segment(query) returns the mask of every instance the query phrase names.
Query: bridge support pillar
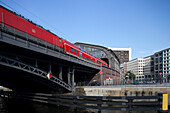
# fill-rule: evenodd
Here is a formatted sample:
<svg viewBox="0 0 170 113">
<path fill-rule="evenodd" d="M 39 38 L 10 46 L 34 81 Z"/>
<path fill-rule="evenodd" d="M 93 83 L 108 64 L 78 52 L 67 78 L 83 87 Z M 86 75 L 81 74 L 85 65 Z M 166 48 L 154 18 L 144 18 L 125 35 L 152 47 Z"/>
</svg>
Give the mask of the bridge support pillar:
<svg viewBox="0 0 170 113">
<path fill-rule="evenodd" d="M 51 64 L 49 64 L 48 69 L 48 73 L 52 73 L 51 70 Z"/>
<path fill-rule="evenodd" d="M 60 79 L 62 80 L 62 65 L 60 65 L 59 78 Z"/>
<path fill-rule="evenodd" d="M 38 68 L 38 64 L 36 59 L 35 62 L 35 67 Z"/>
<path fill-rule="evenodd" d="M 75 70 L 73 66 L 72 77 L 72 94 L 74 95 L 75 90 L 74 88 L 74 84 L 75 80 L 74 82 L 75 78 L 74 80 L 74 74 Z"/>
<path fill-rule="evenodd" d="M 70 73 L 70 67 L 68 67 L 68 71 L 67 75 L 68 79 L 68 84 L 71 85 L 70 75 L 71 71 Z"/>
</svg>

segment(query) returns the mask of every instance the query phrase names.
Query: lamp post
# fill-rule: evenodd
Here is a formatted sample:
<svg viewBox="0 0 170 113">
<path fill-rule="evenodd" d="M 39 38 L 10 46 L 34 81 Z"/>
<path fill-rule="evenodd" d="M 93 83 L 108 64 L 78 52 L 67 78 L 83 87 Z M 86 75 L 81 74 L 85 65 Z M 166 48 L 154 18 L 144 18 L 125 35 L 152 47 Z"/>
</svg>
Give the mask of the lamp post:
<svg viewBox="0 0 170 113">
<path fill-rule="evenodd" d="M 129 82 L 129 73 L 127 73 L 128 77 L 128 84 Z"/>
<path fill-rule="evenodd" d="M 101 77 L 101 87 L 103 85 L 103 81 L 102 68 L 102 63 L 101 65 L 101 69 L 100 73 Z"/>
</svg>

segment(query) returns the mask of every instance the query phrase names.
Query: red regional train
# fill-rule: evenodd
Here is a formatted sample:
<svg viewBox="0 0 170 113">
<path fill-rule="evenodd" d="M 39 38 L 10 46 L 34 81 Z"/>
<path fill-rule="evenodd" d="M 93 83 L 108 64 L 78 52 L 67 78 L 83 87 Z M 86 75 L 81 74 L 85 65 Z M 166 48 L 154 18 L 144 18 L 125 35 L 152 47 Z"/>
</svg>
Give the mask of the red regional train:
<svg viewBox="0 0 170 113">
<path fill-rule="evenodd" d="M 16 13 L 11 11 L 7 9 L 2 6 L 0 6 L 0 24 L 24 33 L 29 35 L 30 36 L 34 37 L 47 42 L 51 44 L 59 47 L 63 49 L 64 50 L 63 52 L 65 53 L 73 56 L 86 61 L 96 63 L 99 65 L 102 65 L 108 67 L 108 64 L 102 60 L 89 54 L 83 50 L 71 43 L 50 32 L 30 21 L 21 16 L 16 14 Z"/>
</svg>

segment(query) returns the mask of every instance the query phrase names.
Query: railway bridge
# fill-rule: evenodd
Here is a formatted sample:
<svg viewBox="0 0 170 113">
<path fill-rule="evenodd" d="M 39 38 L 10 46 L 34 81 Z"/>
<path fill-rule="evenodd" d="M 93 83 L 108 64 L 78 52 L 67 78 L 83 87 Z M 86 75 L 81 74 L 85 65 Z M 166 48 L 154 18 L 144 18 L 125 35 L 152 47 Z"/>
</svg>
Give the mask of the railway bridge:
<svg viewBox="0 0 170 113">
<path fill-rule="evenodd" d="M 63 49 L 57 46 L 51 44 L 46 41 L 39 40 L 38 38 L 30 36 L 28 34 L 6 26 L 4 24 L 0 24 L 0 85 L 11 89 L 16 91 L 39 92 L 65 92 L 74 91 L 74 85 L 78 82 L 85 81 L 89 81 L 94 75 L 100 71 L 101 67 L 100 65 L 77 58 L 68 54 L 65 54 Z"/>
</svg>

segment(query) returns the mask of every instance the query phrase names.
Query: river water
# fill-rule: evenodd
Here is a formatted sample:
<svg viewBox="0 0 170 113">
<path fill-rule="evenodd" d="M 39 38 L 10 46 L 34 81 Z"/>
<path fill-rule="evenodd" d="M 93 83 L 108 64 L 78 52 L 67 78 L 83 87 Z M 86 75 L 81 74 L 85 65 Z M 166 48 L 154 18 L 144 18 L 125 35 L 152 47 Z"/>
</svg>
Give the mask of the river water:
<svg viewBox="0 0 170 113">
<path fill-rule="evenodd" d="M 37 102 L 33 102 L 22 100 L 7 100 L 0 98 L 0 113 L 75 113 L 73 108 L 69 107 L 65 107 L 53 105 L 43 104 Z M 78 109 L 77 113 L 97 113 L 97 111 L 96 110 L 84 109 Z M 102 111 L 102 113 L 129 113 L 126 111 Z M 157 113 L 157 111 L 142 111 L 138 112 L 134 111 L 131 113 Z M 169 112 L 167 113 L 170 113 L 170 109 Z"/>
</svg>

